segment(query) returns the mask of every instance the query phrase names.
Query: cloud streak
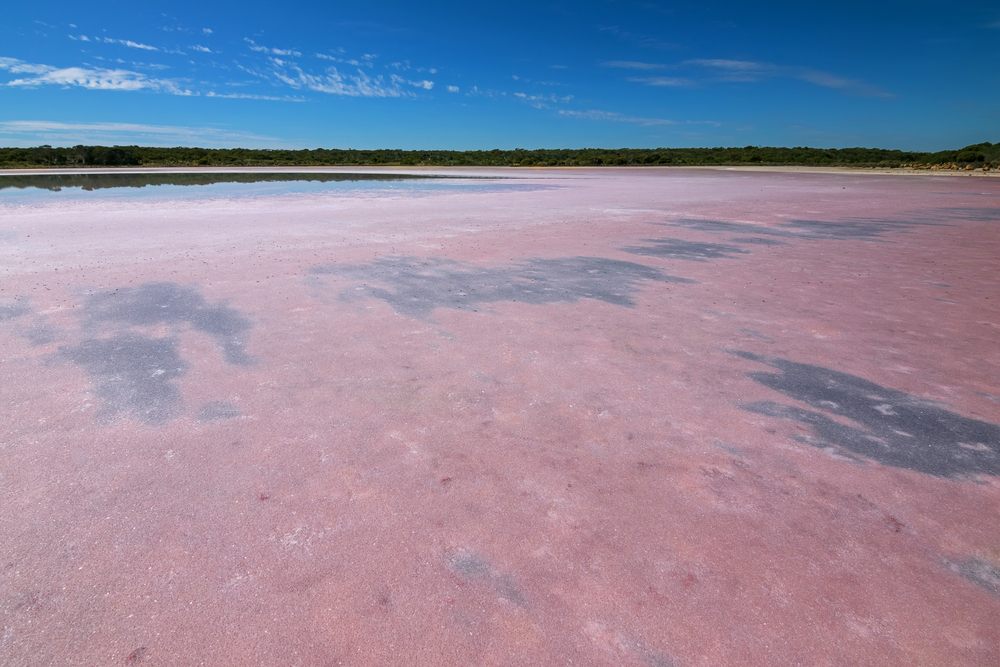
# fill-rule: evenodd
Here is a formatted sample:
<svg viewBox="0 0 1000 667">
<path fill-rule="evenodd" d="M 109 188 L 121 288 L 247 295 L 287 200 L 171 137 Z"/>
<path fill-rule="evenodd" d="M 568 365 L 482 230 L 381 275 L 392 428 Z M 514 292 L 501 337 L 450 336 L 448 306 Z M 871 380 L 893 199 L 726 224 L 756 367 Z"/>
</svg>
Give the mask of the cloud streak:
<svg viewBox="0 0 1000 667">
<path fill-rule="evenodd" d="M 283 143 L 278 138 L 217 128 L 148 125 L 127 123 L 69 123 L 39 120 L 20 120 L 16 121 L 0 121 L 0 138 L 5 135 L 15 137 L 21 142 L 73 145 L 80 144 L 111 144 L 126 145 L 140 143 L 147 145 L 172 146 L 180 144 L 220 147 L 249 144 L 259 146 L 287 147 L 287 143 Z"/>
<path fill-rule="evenodd" d="M 392 74 L 388 83 L 382 75 L 372 76 L 359 69 L 357 75 L 341 73 L 336 67 L 329 67 L 321 74 L 317 75 L 305 71 L 296 64 L 273 57 L 269 59 L 272 65 L 271 74 L 277 80 L 297 90 L 309 90 L 329 94 L 351 97 L 383 98 L 412 96 L 412 93 L 401 88 L 401 84 L 409 85 L 427 90 L 433 88 L 434 83 L 430 81 L 413 82 Z"/>
<path fill-rule="evenodd" d="M 70 39 L 78 39 L 81 41 L 91 41 L 123 45 L 132 48 L 151 51 L 160 51 L 160 49 L 156 47 L 128 40 L 116 39 L 104 37 L 96 37 L 92 40 L 81 34 L 78 38 L 70 35 Z"/>
<path fill-rule="evenodd" d="M 520 92 L 514 93 L 514 97 L 536 108 L 543 109 L 547 109 L 551 108 L 550 104 L 568 103 L 573 99 L 573 95 L 558 97 L 554 94 L 546 95 L 529 95 Z"/>
<path fill-rule="evenodd" d="M 248 38 L 244 38 L 244 41 L 248 43 L 251 50 L 269 55 L 282 56 L 289 56 L 300 57 L 302 53 L 293 49 L 286 49 L 270 48 L 265 46 L 257 45 L 254 40 Z"/>
<path fill-rule="evenodd" d="M 671 77 L 630 77 L 625 80 L 632 82 L 638 82 L 648 86 L 671 87 L 687 87 L 693 85 L 693 82 L 687 79 Z"/>
<path fill-rule="evenodd" d="M 896 96 L 860 79 L 852 79 L 804 67 L 788 66 L 781 66 L 766 62 L 719 59 L 693 59 L 682 62 L 682 66 L 692 66 L 702 68 L 715 73 L 713 80 L 723 82 L 751 83 L 770 78 L 793 78 L 824 87 L 838 90 L 846 94 L 859 96 L 881 98 L 891 98 Z"/>
<path fill-rule="evenodd" d="M 622 122 L 645 126 L 676 125 L 677 121 L 659 118 L 638 117 L 626 115 L 620 113 L 597 110 L 578 111 L 566 110 L 559 110 L 558 114 L 564 117 L 598 121 Z"/>
<path fill-rule="evenodd" d="M 316 53 L 315 57 L 322 59 L 358 67 L 362 66 L 370 68 L 374 66 L 373 59 L 377 57 L 377 56 L 370 54 L 364 54 L 360 60 L 356 59 L 347 59 L 320 53 Z"/>
<path fill-rule="evenodd" d="M 163 92 L 178 95 L 191 95 L 196 94 L 173 80 L 153 78 L 130 70 L 81 67 L 57 68 L 49 65 L 29 63 L 10 58 L 0 58 L 0 70 L 7 70 L 14 74 L 30 74 L 35 76 L 14 79 L 3 84 L 7 86 L 28 87 L 55 85 L 66 87 L 78 87 L 94 90 L 106 90 L 129 91 L 145 90 Z"/>
<path fill-rule="evenodd" d="M 669 66 L 665 64 L 640 62 L 634 61 L 607 61 L 600 64 L 604 67 L 617 68 L 644 70 L 662 69 Z"/>
</svg>

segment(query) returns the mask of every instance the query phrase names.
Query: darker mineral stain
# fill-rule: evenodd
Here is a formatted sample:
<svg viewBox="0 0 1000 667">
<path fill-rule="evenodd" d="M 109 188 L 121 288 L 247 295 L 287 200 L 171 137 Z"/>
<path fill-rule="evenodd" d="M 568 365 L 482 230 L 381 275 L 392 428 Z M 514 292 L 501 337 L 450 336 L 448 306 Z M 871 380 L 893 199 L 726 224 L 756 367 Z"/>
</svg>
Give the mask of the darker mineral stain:
<svg viewBox="0 0 1000 667">
<path fill-rule="evenodd" d="M 774 239 L 755 237 L 735 237 L 728 240 L 734 243 L 737 243 L 754 245 L 773 246 L 781 246 L 788 245 L 787 243 Z"/>
<path fill-rule="evenodd" d="M 495 571 L 489 562 L 472 553 L 462 552 L 448 554 L 446 558 L 450 567 L 466 579 L 488 583 L 497 593 L 501 597 L 518 606 L 524 606 L 526 602 L 525 598 L 510 575 Z"/>
<path fill-rule="evenodd" d="M 36 347 L 48 345 L 57 341 L 60 337 L 58 330 L 48 325 L 43 321 L 37 321 L 33 324 L 25 328 L 21 334 L 28 342 L 32 347 Z"/>
<path fill-rule="evenodd" d="M 945 565 L 948 569 L 995 596 L 1000 597 L 1000 569 L 989 563 L 975 558 L 971 558 L 962 562 L 944 561 Z"/>
<path fill-rule="evenodd" d="M 879 240 L 888 233 L 906 231 L 916 226 L 941 224 L 935 221 L 914 217 L 910 219 L 892 220 L 872 218 L 847 218 L 829 221 L 807 220 L 790 220 L 780 226 L 774 227 L 749 223 L 736 223 L 727 221 L 694 219 L 679 219 L 667 223 L 673 226 L 713 233 L 722 233 L 751 234 L 782 238 L 796 238 L 816 240 L 856 239 L 867 240 Z"/>
<path fill-rule="evenodd" d="M 757 331 L 745 328 L 741 328 L 739 331 L 747 334 L 761 339 L 773 343 L 774 339 L 761 333 Z"/>
<path fill-rule="evenodd" d="M 654 244 L 649 246 L 630 246 L 621 249 L 625 252 L 640 255 L 658 257 L 664 257 L 704 262 L 710 259 L 723 258 L 733 258 L 738 254 L 745 254 L 749 252 L 734 245 L 717 243 L 689 241 L 675 238 L 663 238 L 659 239 L 644 239 L 643 242 Z"/>
<path fill-rule="evenodd" d="M 140 646 L 127 656 L 123 664 L 130 665 L 138 664 L 145 656 L 147 652 L 147 646 Z"/>
<path fill-rule="evenodd" d="M 254 359 L 245 351 L 245 338 L 252 325 L 249 319 L 238 311 L 222 304 L 209 304 L 194 287 L 183 286 L 173 283 L 161 282 L 145 284 L 134 288 L 124 288 L 92 294 L 83 305 L 85 323 L 89 325 L 106 324 L 130 326 L 146 326 L 187 323 L 195 329 L 213 337 L 223 352 L 228 363 L 238 365 L 251 365 Z"/>
<path fill-rule="evenodd" d="M 186 373 L 187 366 L 178 354 L 176 340 L 169 338 L 153 338 L 134 333 L 126 333 L 111 338 L 85 340 L 77 346 L 60 348 L 59 355 L 82 367 L 95 383 L 97 395 L 103 399 L 105 405 L 98 415 L 99 422 L 110 423 L 122 418 L 134 418 L 151 425 L 163 424 L 178 415 L 183 407 L 179 390 L 173 381 Z"/>
<path fill-rule="evenodd" d="M 655 652 L 644 652 L 642 655 L 643 660 L 652 667 L 676 667 L 677 663 L 671 658 Z"/>
<path fill-rule="evenodd" d="M 481 304 L 507 301 L 540 305 L 552 303 L 570 303 L 587 298 L 627 307 L 635 307 L 632 295 L 643 281 L 690 283 L 694 281 L 665 274 L 656 268 L 630 262 L 596 257 L 576 257 L 553 259 L 532 259 L 512 265 L 490 268 L 463 264 L 452 260 L 400 257 L 375 260 L 367 264 L 353 265 L 327 264 L 311 268 L 309 272 L 313 276 L 338 275 L 363 282 L 363 291 L 356 291 L 384 301 L 398 312 L 412 317 L 425 318 L 436 308 L 471 310 Z"/>
<path fill-rule="evenodd" d="M 960 415 L 901 391 L 884 387 L 856 376 L 821 367 L 740 351 L 732 351 L 735 355 L 776 368 L 782 373 L 754 372 L 748 375 L 759 383 L 807 405 L 814 409 L 767 401 L 762 401 L 739 406 L 748 411 L 774 417 L 792 419 L 812 427 L 814 437 L 803 440 L 815 446 L 840 448 L 882 463 L 933 475 L 952 477 L 974 474 L 1000 475 L 1000 426 Z M 832 416 L 854 422 L 846 425 Z"/>
<path fill-rule="evenodd" d="M 201 422 L 212 422 L 235 418 L 241 416 L 240 410 L 234 404 L 224 401 L 213 401 L 203 405 L 200 409 L 197 415 L 197 420 Z"/>
<path fill-rule="evenodd" d="M 12 320 L 28 314 L 31 312 L 30 306 L 26 297 L 15 297 L 0 303 L 0 322 Z"/>
</svg>

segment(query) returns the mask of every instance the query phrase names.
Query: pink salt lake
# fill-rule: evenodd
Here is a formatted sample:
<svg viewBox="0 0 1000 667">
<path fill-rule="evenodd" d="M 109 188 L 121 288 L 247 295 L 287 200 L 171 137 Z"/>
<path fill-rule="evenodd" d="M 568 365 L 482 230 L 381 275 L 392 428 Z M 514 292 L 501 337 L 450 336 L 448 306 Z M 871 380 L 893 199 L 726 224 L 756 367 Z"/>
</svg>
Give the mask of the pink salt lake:
<svg viewBox="0 0 1000 667">
<path fill-rule="evenodd" d="M 0 207 L 0 665 L 844 665 L 997 665 L 1000 652 L 1000 179 L 656 169 L 422 172 L 503 180 L 363 183 L 299 189 L 186 188 L 4 195 Z"/>
</svg>

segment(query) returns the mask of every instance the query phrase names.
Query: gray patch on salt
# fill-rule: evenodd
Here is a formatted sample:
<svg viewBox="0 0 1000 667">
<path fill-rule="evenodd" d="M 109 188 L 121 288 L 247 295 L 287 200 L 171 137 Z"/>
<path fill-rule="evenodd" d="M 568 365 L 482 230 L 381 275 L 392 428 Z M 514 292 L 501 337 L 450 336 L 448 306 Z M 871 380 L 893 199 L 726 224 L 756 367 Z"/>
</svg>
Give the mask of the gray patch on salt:
<svg viewBox="0 0 1000 667">
<path fill-rule="evenodd" d="M 33 347 L 45 346 L 53 343 L 60 339 L 59 331 L 55 328 L 47 324 L 43 321 L 39 320 L 23 330 L 20 334 L 28 340 L 29 344 Z"/>
<path fill-rule="evenodd" d="M 196 329 L 213 337 L 223 352 L 228 363 L 236 365 L 251 365 L 255 361 L 245 350 L 246 335 L 252 325 L 249 319 L 240 312 L 222 304 L 209 304 L 194 287 L 186 287 L 173 283 L 161 282 L 145 284 L 135 288 L 124 288 L 96 293 L 88 297 L 83 306 L 85 323 L 90 326 L 101 324 L 117 324 L 129 326 L 149 326 L 161 324 L 187 323 Z"/>
<path fill-rule="evenodd" d="M 511 576 L 505 573 L 495 571 L 489 562 L 473 553 L 464 550 L 459 552 L 450 553 L 445 556 L 450 567 L 466 579 L 474 581 L 482 581 L 492 586 L 499 596 L 518 606 L 525 606 L 526 600 Z"/>
<path fill-rule="evenodd" d="M 729 239 L 730 242 L 754 245 L 775 246 L 784 246 L 789 244 L 785 242 L 773 239 L 754 237 L 734 237 Z"/>
<path fill-rule="evenodd" d="M 104 402 L 104 406 L 97 416 L 99 422 L 109 424 L 124 418 L 133 418 L 150 425 L 164 424 L 181 413 L 183 406 L 179 390 L 174 381 L 186 373 L 188 367 L 178 354 L 176 340 L 169 338 L 153 338 L 134 333 L 128 333 L 105 339 L 88 339 L 76 346 L 60 348 L 59 355 L 82 367 L 96 385 L 96 393 Z"/>
<path fill-rule="evenodd" d="M 632 295 L 643 281 L 691 283 L 696 281 L 668 275 L 655 268 L 631 262 L 595 257 L 576 257 L 553 259 L 535 259 L 500 267 L 481 267 L 444 259 L 420 259 L 412 257 L 379 258 L 366 264 L 350 265 L 326 264 L 310 268 L 309 273 L 314 276 L 335 275 L 363 281 L 362 285 L 346 291 L 343 298 L 354 299 L 364 295 L 383 300 L 400 314 L 426 319 L 435 308 L 473 310 L 480 304 L 507 301 L 540 305 L 552 303 L 570 303 L 587 298 L 627 307 L 635 307 Z M 372 283 L 386 286 L 376 288 Z"/>
<path fill-rule="evenodd" d="M 224 401 L 213 401 L 203 405 L 197 415 L 197 421 L 207 423 L 235 418 L 241 416 L 241 412 L 238 407 L 231 403 Z"/>
<path fill-rule="evenodd" d="M 745 328 L 741 328 L 739 331 L 758 338 L 772 343 L 775 339 L 768 336 L 757 331 Z"/>
<path fill-rule="evenodd" d="M 12 320 L 28 314 L 32 311 L 27 297 L 18 296 L 10 299 L 6 299 L 0 302 L 0 322 Z"/>
<path fill-rule="evenodd" d="M 995 596 L 1000 597 L 1000 569 L 984 561 L 972 558 L 958 563 L 947 560 L 944 561 L 945 567 Z"/>
<path fill-rule="evenodd" d="M 760 224 L 701 219 L 675 219 L 663 224 L 714 233 L 751 234 L 783 238 L 798 238 L 816 240 L 856 239 L 882 242 L 886 235 L 894 233 L 904 233 L 917 226 L 946 226 L 957 221 L 988 221 L 1000 219 L 999 210 L 986 207 L 947 207 L 943 208 L 908 212 L 903 216 L 893 219 L 882 218 L 848 217 L 835 220 L 814 220 L 792 219 L 779 226 L 771 227 Z"/>
<path fill-rule="evenodd" d="M 631 246 L 620 249 L 626 252 L 639 255 L 658 257 L 665 257 L 703 262 L 710 259 L 723 258 L 734 258 L 738 254 L 748 254 L 749 252 L 734 245 L 715 243 L 690 241 L 673 238 L 664 238 L 660 239 L 643 239 L 642 242 L 655 244 L 651 246 Z"/>
<path fill-rule="evenodd" d="M 1000 475 L 1000 426 L 960 415 L 901 391 L 881 386 L 856 376 L 817 366 L 741 351 L 731 351 L 735 356 L 773 366 L 782 373 L 751 372 L 749 377 L 761 384 L 815 409 L 764 401 L 740 405 L 742 409 L 758 414 L 794 420 L 812 427 L 815 437 L 801 440 L 814 446 L 852 452 L 887 465 L 945 477 L 961 477 L 974 474 Z M 828 415 L 852 421 L 856 426 L 843 423 Z"/>
</svg>

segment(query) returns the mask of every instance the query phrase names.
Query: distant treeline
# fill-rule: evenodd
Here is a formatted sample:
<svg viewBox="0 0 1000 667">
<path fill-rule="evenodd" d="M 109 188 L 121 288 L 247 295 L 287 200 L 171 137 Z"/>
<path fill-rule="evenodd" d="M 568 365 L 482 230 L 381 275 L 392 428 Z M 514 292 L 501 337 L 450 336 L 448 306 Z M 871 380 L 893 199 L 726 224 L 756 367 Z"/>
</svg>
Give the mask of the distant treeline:
<svg viewBox="0 0 1000 667">
<path fill-rule="evenodd" d="M 297 150 L 209 149 L 185 147 L 165 148 L 133 146 L 81 146 L 70 147 L 0 148 L 0 168 L 119 166 L 171 167 L 176 166 L 325 166 L 339 165 L 462 166 L 554 166 L 739 165 L 743 164 L 896 167 L 907 165 L 947 165 L 1000 167 L 1000 144 L 984 143 L 933 153 L 865 148 L 826 149 L 802 147 L 793 148 L 748 146 L 742 148 L 566 149 L 463 151 L 430 151 L 327 149 Z"/>
</svg>

